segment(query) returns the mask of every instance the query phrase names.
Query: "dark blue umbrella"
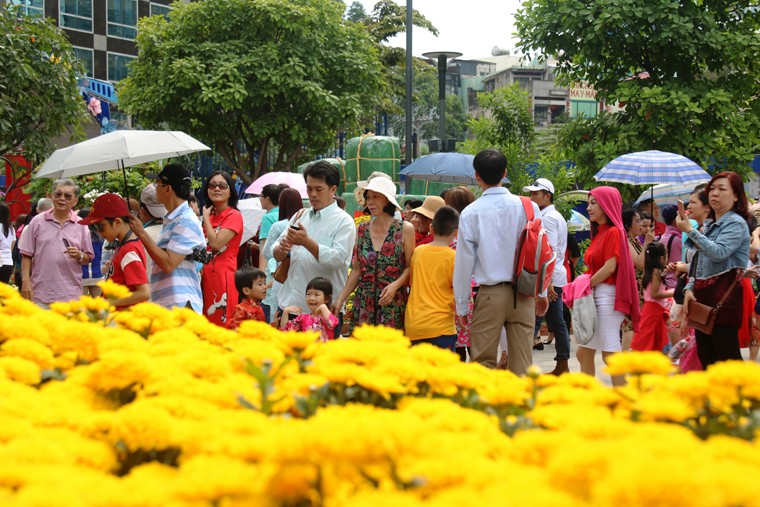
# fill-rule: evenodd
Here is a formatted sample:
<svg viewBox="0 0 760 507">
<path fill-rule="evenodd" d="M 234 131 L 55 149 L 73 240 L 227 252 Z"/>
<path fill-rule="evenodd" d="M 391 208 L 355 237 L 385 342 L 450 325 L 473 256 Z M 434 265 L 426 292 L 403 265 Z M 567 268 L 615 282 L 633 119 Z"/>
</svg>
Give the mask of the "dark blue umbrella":
<svg viewBox="0 0 760 507">
<path fill-rule="evenodd" d="M 454 183 L 470 185 L 477 185 L 473 163 L 474 155 L 451 152 L 436 153 L 420 157 L 399 172 L 407 178 L 413 178 L 450 183 Z M 508 179 L 504 177 L 503 183 L 511 183 Z"/>
</svg>

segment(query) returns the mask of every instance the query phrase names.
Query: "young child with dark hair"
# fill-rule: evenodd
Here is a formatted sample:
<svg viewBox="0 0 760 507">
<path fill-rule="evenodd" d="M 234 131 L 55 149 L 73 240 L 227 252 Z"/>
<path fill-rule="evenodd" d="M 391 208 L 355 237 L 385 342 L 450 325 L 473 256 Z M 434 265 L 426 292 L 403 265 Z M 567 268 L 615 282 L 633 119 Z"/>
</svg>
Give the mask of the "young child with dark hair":
<svg viewBox="0 0 760 507">
<path fill-rule="evenodd" d="M 666 323 L 669 318 L 669 301 L 673 296 L 674 290 L 666 287 L 664 279 L 667 262 L 667 249 L 662 243 L 652 242 L 647 247 L 645 253 L 645 264 L 642 282 L 644 304 L 641 316 L 640 329 L 633 337 L 631 348 L 638 351 L 655 351 L 662 350 L 669 342 L 668 333 Z"/>
<path fill-rule="evenodd" d="M 235 308 L 232 317 L 226 324 L 227 329 L 233 330 L 238 328 L 241 323 L 246 320 L 254 320 L 267 322 L 264 312 L 261 306 L 261 301 L 266 297 L 267 285 L 266 276 L 264 272 L 259 269 L 250 267 L 244 267 L 237 270 L 235 274 L 235 285 L 240 296 L 240 302 Z"/>
<path fill-rule="evenodd" d="M 302 331 L 320 331 L 319 342 L 326 342 L 334 339 L 334 331 L 340 321 L 330 312 L 329 307 L 332 295 L 332 284 L 328 279 L 321 277 L 316 277 L 307 284 L 306 291 L 306 302 L 311 313 L 302 313 L 302 308 L 295 306 L 289 306 L 283 309 L 282 316 L 280 322 L 280 328 L 287 331 L 291 330 Z"/>
<path fill-rule="evenodd" d="M 454 266 L 456 253 L 450 246 L 457 233 L 459 221 L 459 214 L 453 207 L 443 206 L 436 211 L 432 221 L 433 241 L 426 245 L 421 245 L 415 249 L 411 260 L 410 293 L 405 315 L 405 334 L 412 341 L 412 345 L 423 343 L 429 343 L 454 352 L 456 343 L 455 310 L 453 283 Z"/>
</svg>

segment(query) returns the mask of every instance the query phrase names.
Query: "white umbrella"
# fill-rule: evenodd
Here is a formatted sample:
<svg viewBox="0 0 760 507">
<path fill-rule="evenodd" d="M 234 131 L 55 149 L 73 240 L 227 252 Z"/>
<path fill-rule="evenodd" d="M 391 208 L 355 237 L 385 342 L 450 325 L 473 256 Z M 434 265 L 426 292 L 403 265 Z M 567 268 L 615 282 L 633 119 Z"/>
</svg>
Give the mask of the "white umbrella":
<svg viewBox="0 0 760 507">
<path fill-rule="evenodd" d="M 43 164 L 34 176 L 38 177 L 59 178 L 79 176 L 112 170 L 122 169 L 126 181 L 126 174 L 123 168 L 159 160 L 212 149 L 185 133 L 177 131 L 119 130 L 81 142 L 74 145 L 56 150 Z"/>
<path fill-rule="evenodd" d="M 261 206 L 259 198 L 248 198 L 250 199 L 239 200 L 237 206 L 242 215 L 244 228 L 241 237 L 241 245 L 253 237 L 256 233 L 266 212 Z"/>
</svg>

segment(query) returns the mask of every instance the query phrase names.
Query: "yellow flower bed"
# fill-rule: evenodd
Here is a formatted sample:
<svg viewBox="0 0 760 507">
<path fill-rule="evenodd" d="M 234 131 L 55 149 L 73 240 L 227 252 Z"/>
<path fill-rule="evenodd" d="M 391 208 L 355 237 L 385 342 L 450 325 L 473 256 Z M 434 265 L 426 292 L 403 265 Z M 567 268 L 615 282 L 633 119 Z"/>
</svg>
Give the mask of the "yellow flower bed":
<svg viewBox="0 0 760 507">
<path fill-rule="evenodd" d="M 359 327 L 353 338 L 318 345 L 314 334 L 282 333 L 258 322 L 245 322 L 237 333 L 218 328 L 185 308 L 168 311 L 147 303 L 116 315 L 104 302 L 80 301 L 42 311 L 0 283 L 0 506 L 29 506 L 352 506 L 482 505 L 573 506 L 669 505 L 714 507 L 760 505 L 756 479 L 760 474 L 759 421 L 760 365 L 724 362 L 706 372 L 675 376 L 661 354 L 619 354 L 610 365 L 611 374 L 629 374 L 628 386 L 615 390 L 579 373 L 554 377 L 532 374 L 525 378 L 460 362 L 455 355 L 428 345 L 411 348 L 402 334 L 385 328 Z"/>
</svg>

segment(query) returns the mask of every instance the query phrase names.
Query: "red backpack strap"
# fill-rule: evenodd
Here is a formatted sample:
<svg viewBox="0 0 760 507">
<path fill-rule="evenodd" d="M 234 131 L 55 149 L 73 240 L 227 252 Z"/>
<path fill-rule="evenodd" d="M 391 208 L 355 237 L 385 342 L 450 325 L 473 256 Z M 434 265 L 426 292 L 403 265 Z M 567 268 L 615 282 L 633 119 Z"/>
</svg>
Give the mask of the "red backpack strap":
<svg viewBox="0 0 760 507">
<path fill-rule="evenodd" d="M 534 212 L 532 206 L 532 202 L 530 198 L 523 196 L 519 196 L 529 223 L 531 221 L 535 219 Z"/>
</svg>

